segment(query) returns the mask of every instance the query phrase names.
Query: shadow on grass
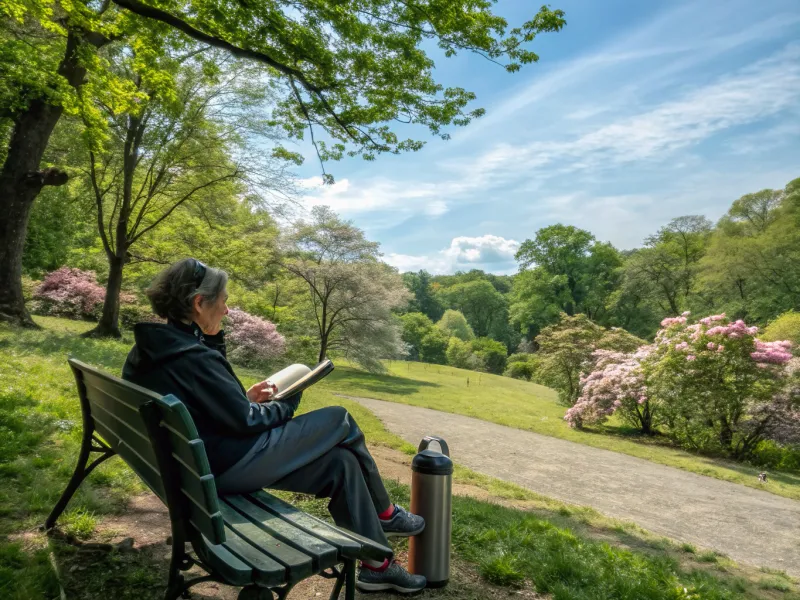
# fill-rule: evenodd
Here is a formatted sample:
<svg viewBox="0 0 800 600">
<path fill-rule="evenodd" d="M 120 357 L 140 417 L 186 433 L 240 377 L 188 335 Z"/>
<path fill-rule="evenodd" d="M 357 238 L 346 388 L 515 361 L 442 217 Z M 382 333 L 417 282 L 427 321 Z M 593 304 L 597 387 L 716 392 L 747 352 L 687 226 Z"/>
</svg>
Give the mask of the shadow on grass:
<svg viewBox="0 0 800 600">
<path fill-rule="evenodd" d="M 441 387 L 440 384 L 416 380 L 399 376 L 384 374 L 375 374 L 346 367 L 338 367 L 325 381 L 336 387 L 338 392 L 356 392 L 360 391 L 398 395 L 410 395 L 418 392 L 423 388 L 434 388 Z"/>
<path fill-rule="evenodd" d="M 117 372 L 121 367 L 129 351 L 133 344 L 132 340 L 103 340 L 82 338 L 76 333 L 68 332 L 64 333 L 45 330 L 39 331 L 10 329 L 0 333 L 0 347 L 0 352 L 6 349 L 13 349 L 17 352 L 47 356 L 52 358 L 62 356 L 65 362 L 68 357 L 74 357 L 91 364 L 105 366 Z"/>
<path fill-rule="evenodd" d="M 71 545 L 55 538 L 49 538 L 48 543 L 60 575 L 60 581 L 68 598 L 80 598 L 86 600 L 106 600 L 112 597 L 116 600 L 160 600 L 164 597 L 170 557 L 170 546 L 164 543 L 151 543 L 127 552 L 115 550 L 110 551 L 96 550 L 86 551 L 81 547 Z M 205 586 L 191 588 L 191 597 L 198 599 L 220 598 L 219 590 Z M 204 573 L 195 568 L 187 574 L 189 579 Z"/>
</svg>

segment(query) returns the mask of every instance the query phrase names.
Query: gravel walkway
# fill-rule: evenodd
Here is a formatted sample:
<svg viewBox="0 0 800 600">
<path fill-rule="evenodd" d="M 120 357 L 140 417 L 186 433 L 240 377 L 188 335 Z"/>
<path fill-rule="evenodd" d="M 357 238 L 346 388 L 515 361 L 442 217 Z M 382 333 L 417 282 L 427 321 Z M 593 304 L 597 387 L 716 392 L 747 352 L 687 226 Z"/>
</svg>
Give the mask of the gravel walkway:
<svg viewBox="0 0 800 600">
<path fill-rule="evenodd" d="M 800 576 L 800 502 L 743 486 L 699 475 L 621 454 L 491 423 L 469 417 L 401 404 L 365 398 L 347 397 L 361 403 L 378 417 L 390 431 L 415 444 L 426 434 L 440 435 L 449 443 L 453 460 L 473 470 L 515 483 L 536 492 L 574 504 L 593 507 L 605 515 L 634 522 L 646 529 L 676 540 L 719 551 L 740 562 L 783 570 L 794 576 Z"/>
</svg>

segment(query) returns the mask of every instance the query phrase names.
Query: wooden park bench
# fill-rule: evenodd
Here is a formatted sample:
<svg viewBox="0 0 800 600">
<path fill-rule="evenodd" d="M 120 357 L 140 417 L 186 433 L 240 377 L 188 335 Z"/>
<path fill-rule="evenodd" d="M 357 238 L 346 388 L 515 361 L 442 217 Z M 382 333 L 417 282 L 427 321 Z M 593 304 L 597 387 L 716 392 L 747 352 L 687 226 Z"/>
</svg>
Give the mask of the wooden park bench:
<svg viewBox="0 0 800 600">
<path fill-rule="evenodd" d="M 172 552 L 165 600 L 188 597 L 190 587 L 206 580 L 242 587 L 239 600 L 284 599 L 295 584 L 316 574 L 336 580 L 330 599 L 337 599 L 344 585 L 346 600 L 354 599 L 356 561 L 362 559 L 385 560 L 393 555 L 389 548 L 320 520 L 263 491 L 247 494 L 218 496 L 204 447 L 186 406 L 172 395 L 162 396 L 93 368 L 77 360 L 69 359 L 76 380 L 82 409 L 83 440 L 74 474 L 44 526 L 50 530 L 81 483 L 97 465 L 114 455 L 120 456 L 165 504 L 171 521 Z M 196 564 L 208 574 L 187 580 L 182 573 Z M 192 556 L 187 551 L 187 543 L 191 544 Z M 94 453 L 100 454 L 90 463 Z"/>
</svg>

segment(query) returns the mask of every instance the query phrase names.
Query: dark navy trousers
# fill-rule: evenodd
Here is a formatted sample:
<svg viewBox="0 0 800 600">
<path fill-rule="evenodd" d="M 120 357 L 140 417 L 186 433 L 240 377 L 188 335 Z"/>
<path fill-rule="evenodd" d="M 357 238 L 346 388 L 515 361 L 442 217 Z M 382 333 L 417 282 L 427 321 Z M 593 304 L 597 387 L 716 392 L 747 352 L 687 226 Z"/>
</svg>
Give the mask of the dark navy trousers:
<svg viewBox="0 0 800 600">
<path fill-rule="evenodd" d="M 262 434 L 246 456 L 216 479 L 219 493 L 244 493 L 266 488 L 311 494 L 319 498 L 330 498 L 328 508 L 336 524 L 385 545 L 389 545 L 377 515 L 387 509 L 391 503 L 375 463 L 366 446 L 364 435 L 351 415 L 342 407 L 327 407 L 298 416 Z"/>
</svg>

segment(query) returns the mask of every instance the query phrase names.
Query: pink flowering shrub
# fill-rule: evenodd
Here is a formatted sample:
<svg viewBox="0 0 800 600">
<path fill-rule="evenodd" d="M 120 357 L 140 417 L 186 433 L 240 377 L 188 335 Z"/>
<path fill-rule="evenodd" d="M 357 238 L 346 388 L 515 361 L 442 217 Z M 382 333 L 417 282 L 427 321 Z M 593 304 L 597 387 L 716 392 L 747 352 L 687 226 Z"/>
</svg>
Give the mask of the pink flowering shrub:
<svg viewBox="0 0 800 600">
<path fill-rule="evenodd" d="M 236 308 L 232 308 L 227 316 L 226 334 L 225 338 L 228 352 L 228 358 L 232 361 L 244 366 L 259 367 L 282 355 L 285 350 L 285 338 L 277 330 L 276 326 L 271 322 Z"/>
<path fill-rule="evenodd" d="M 800 443 L 800 384 L 792 366 L 791 342 L 785 341 L 766 342 L 757 338 L 758 327 L 748 326 L 743 320 L 731 321 L 723 314 L 707 317 L 695 323 L 689 323 L 689 313 L 677 317 L 665 318 L 652 346 L 645 345 L 632 353 L 597 350 L 592 354 L 591 369 L 580 378 L 580 394 L 574 406 L 567 411 L 565 418 L 572 427 L 602 423 L 613 414 L 646 433 L 653 433 L 658 426 L 665 426 L 665 432 L 681 445 L 691 449 L 726 453 L 737 458 L 751 457 L 765 440 L 781 445 Z"/>
<path fill-rule="evenodd" d="M 78 319 L 92 319 L 98 317 L 105 297 L 105 289 L 97 283 L 95 273 L 67 267 L 63 267 L 48 274 L 34 292 L 31 307 L 34 313 Z"/>
<path fill-rule="evenodd" d="M 792 357 L 790 343 L 785 341 L 763 342 L 757 338 L 758 328 L 741 320 L 731 321 L 723 314 L 706 317 L 690 325 L 687 315 L 662 320 L 662 329 L 657 333 L 652 352 L 643 362 L 642 368 L 650 394 L 658 404 L 660 417 L 668 429 L 668 434 L 684 447 L 701 450 L 721 451 L 737 458 L 748 457 L 762 440 L 777 436 L 797 415 L 788 409 L 788 401 L 781 399 L 790 377 L 786 366 Z"/>
<path fill-rule="evenodd" d="M 656 405 L 650 400 L 641 363 L 649 354 L 651 350 L 650 346 L 642 346 L 636 352 L 628 353 L 606 350 L 596 350 L 592 356 L 594 363 L 593 370 L 587 375 L 581 377 L 581 393 L 575 405 L 566 412 L 565 420 L 573 427 L 579 428 L 586 424 L 602 424 L 608 417 L 616 412 L 628 423 L 646 433 L 652 433 Z"/>
</svg>

